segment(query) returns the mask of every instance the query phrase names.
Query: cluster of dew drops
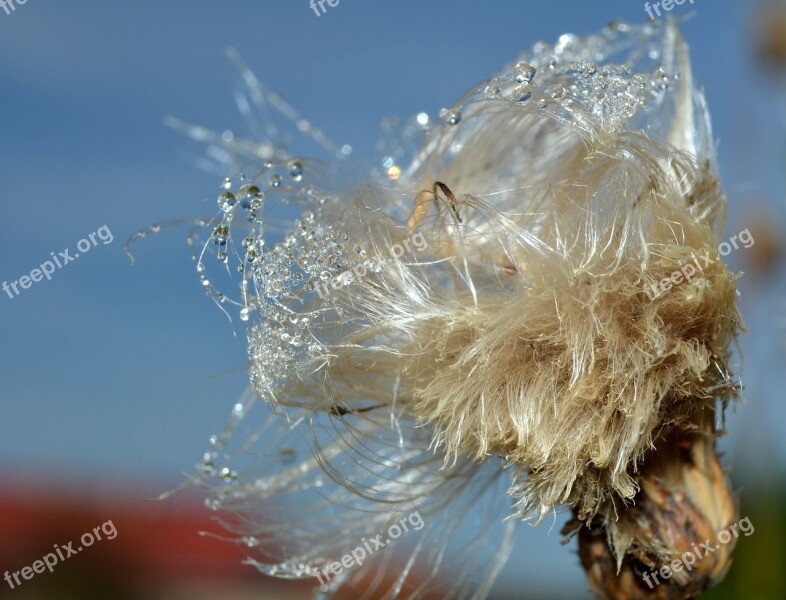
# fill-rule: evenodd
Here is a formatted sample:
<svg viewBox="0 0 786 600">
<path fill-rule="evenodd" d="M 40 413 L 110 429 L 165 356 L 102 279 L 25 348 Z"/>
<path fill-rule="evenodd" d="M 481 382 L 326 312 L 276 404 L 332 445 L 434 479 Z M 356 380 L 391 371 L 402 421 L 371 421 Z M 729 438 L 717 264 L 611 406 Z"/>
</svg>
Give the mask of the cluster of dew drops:
<svg viewBox="0 0 786 600">
<path fill-rule="evenodd" d="M 520 61 L 498 76 L 473 89 L 452 108 L 442 110 L 440 116 L 447 125 L 458 125 L 462 120 L 462 111 L 476 102 L 498 101 L 523 105 L 535 104 L 536 110 L 575 113 L 585 110 L 595 117 L 601 117 L 621 124 L 663 94 L 680 75 L 667 73 L 660 65 L 650 73 L 633 73 L 624 65 L 602 64 L 615 47 L 622 44 L 625 38 L 645 40 L 646 56 L 655 63 L 662 57 L 662 50 L 658 24 L 632 25 L 622 21 L 614 21 L 599 34 L 582 38 L 572 34 L 563 34 L 555 45 L 540 41 L 522 55 Z"/>
<path fill-rule="evenodd" d="M 477 103 L 502 102 L 531 106 L 532 110 L 590 114 L 608 123 L 623 122 L 664 92 L 678 76 L 668 74 L 659 66 L 650 73 L 632 73 L 625 65 L 603 64 L 610 53 L 628 39 L 644 40 L 646 52 L 656 65 L 662 51 L 656 24 L 634 25 L 618 21 L 607 26 L 601 33 L 583 38 L 570 34 L 563 34 L 555 45 L 539 42 L 521 55 L 520 60 L 497 76 L 472 89 L 450 108 L 441 109 L 439 123 L 432 123 L 427 113 L 418 113 L 408 128 L 426 134 L 438 133 L 439 126 L 450 128 L 460 124 L 467 110 Z M 239 318 L 246 322 L 266 291 L 265 273 L 255 268 L 267 250 L 261 215 L 268 196 L 278 191 L 283 199 L 288 194 L 299 194 L 318 209 L 327 201 L 316 189 L 304 181 L 304 166 L 302 160 L 290 159 L 274 164 L 267 161 L 249 182 L 241 175 L 239 186 L 233 190 L 233 182 L 227 178 L 217 200 L 220 212 L 217 225 L 213 220 L 211 238 L 199 255 L 193 255 L 203 288 L 220 303 L 229 302 L 239 306 Z M 205 257 L 210 243 L 213 247 L 215 258 L 229 269 L 230 261 L 242 276 L 239 300 L 231 300 L 214 286 L 206 274 Z M 384 157 L 382 174 L 387 180 L 396 181 L 403 175 L 404 156 Z M 238 247 L 234 242 L 238 219 L 247 221 Z M 302 281 L 307 272 L 295 272 L 292 278 Z M 249 288 L 252 281 L 257 288 L 253 291 Z M 324 271 L 315 275 L 325 278 Z M 305 217 L 313 221 L 314 214 Z"/>
<path fill-rule="evenodd" d="M 297 159 L 289 159 L 277 163 L 265 162 L 250 180 L 241 175 L 236 189 L 231 179 L 226 179 L 217 198 L 219 217 L 199 223 L 212 229 L 209 238 L 198 255 L 192 252 L 202 287 L 220 304 L 229 303 L 239 306 L 239 320 L 246 322 L 255 308 L 266 312 L 267 319 L 261 319 L 251 337 L 257 355 L 255 359 L 257 375 L 267 380 L 285 368 L 293 346 L 299 346 L 304 329 L 308 328 L 309 316 L 268 306 L 266 299 L 285 296 L 295 285 L 309 291 L 309 280 L 325 280 L 367 259 L 365 248 L 349 241 L 347 234 L 321 222 L 321 214 L 329 195 L 304 179 L 304 163 Z M 609 120 L 629 118 L 665 91 L 678 76 L 657 67 L 650 73 L 633 73 L 624 65 L 602 64 L 609 54 L 627 35 L 645 39 L 647 56 L 657 64 L 662 51 L 654 24 L 635 26 L 619 21 L 609 25 L 598 35 L 580 38 L 572 34 L 562 35 L 554 46 L 539 41 L 507 70 L 471 90 L 450 108 L 440 110 L 440 123 L 432 123 L 427 113 L 418 113 L 399 133 L 399 144 L 414 131 L 425 134 L 438 133 L 439 127 L 453 128 L 461 123 L 466 110 L 476 103 L 504 102 L 530 106 L 535 110 L 567 111 L 574 114 L 582 111 Z M 314 208 L 295 221 L 281 243 L 268 248 L 264 235 L 263 211 L 266 203 L 277 193 L 282 199 L 296 194 Z M 230 271 L 230 261 L 241 275 L 239 302 L 226 296 L 208 279 L 205 262 L 210 254 Z M 229 467 L 217 468 L 214 462 L 227 440 L 228 432 L 211 438 L 211 450 L 205 454 L 200 470 L 204 476 L 218 475 L 227 485 L 235 482 L 238 473 Z M 401 153 L 384 157 L 380 173 L 390 182 L 398 181 L 404 171 L 398 164 L 405 161 Z M 232 416 L 235 423 L 243 419 L 245 407 L 237 403 Z M 219 508 L 214 495 L 206 501 L 211 508 Z M 233 240 L 240 236 L 239 247 Z M 244 234 L 234 235 L 239 228 Z"/>
<path fill-rule="evenodd" d="M 269 161 L 264 163 L 251 182 L 247 182 L 244 175 L 239 175 L 239 185 L 234 189 L 232 178 L 226 178 L 217 197 L 219 216 L 208 223 L 212 229 L 208 242 L 203 245 L 199 254 L 193 254 L 202 287 L 221 304 L 229 302 L 240 306 L 239 316 L 242 321 L 247 321 L 256 300 L 249 287 L 254 278 L 254 267 L 267 252 L 264 230 L 263 211 L 269 194 L 279 190 L 290 194 L 294 188 L 295 192 L 311 198 L 316 192 L 310 185 L 302 185 L 304 167 L 300 160 L 289 160 L 282 164 L 275 164 Z M 208 277 L 206 262 L 211 253 L 217 262 L 229 269 L 231 261 L 236 271 L 242 274 L 240 301 L 232 300 L 217 288 Z M 237 230 L 242 230 L 239 245 L 235 244 Z M 190 237 L 189 244 L 194 245 L 195 237 Z M 282 166 L 286 173 L 280 173 Z M 324 198 L 317 203 L 324 204 Z"/>
</svg>

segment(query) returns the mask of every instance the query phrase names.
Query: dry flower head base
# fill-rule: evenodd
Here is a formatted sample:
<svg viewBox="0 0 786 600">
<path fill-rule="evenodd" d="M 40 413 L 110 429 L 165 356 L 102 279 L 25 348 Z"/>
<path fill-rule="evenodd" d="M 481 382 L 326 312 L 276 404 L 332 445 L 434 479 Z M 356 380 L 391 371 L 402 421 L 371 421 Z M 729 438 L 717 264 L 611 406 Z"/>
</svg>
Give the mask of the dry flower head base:
<svg viewBox="0 0 786 600">
<path fill-rule="evenodd" d="M 634 506 L 623 509 L 612 527 L 604 529 L 602 520 L 598 520 L 599 527 L 583 527 L 577 519 L 565 527 L 578 529 L 580 557 L 594 591 L 601 598 L 649 598 L 667 600 L 694 598 L 707 588 L 721 581 L 729 569 L 736 538 L 732 537 L 728 543 L 720 543 L 717 534 L 737 520 L 736 505 L 726 475 L 715 450 L 715 443 L 711 427 L 707 426 L 693 432 L 675 431 L 657 443 L 657 449 L 646 460 L 641 470 L 640 482 L 641 488 Z M 693 555 L 675 569 L 668 572 L 670 577 L 657 579 L 659 570 L 679 559 L 685 554 Z M 615 543 L 628 550 L 612 552 Z M 712 550 L 702 547 L 708 539 Z M 616 539 L 609 540 L 610 532 Z"/>
<path fill-rule="evenodd" d="M 719 579 L 728 565 L 731 546 L 705 559 L 699 568 L 652 590 L 641 584 L 640 569 L 657 569 L 686 548 L 735 521 L 735 505 L 714 448 L 720 410 L 737 392 L 730 369 L 730 348 L 742 326 L 736 303 L 736 280 L 716 253 L 725 213 L 705 99 L 693 82 L 687 47 L 673 22 L 638 26 L 618 22 L 587 38 L 564 34 L 554 46 L 541 41 L 491 79 L 474 86 L 439 118 L 422 113 L 410 120 L 387 120 L 388 145 L 375 170 L 359 179 L 347 146 L 338 147 L 241 67 L 245 86 L 239 105 L 250 118 L 269 109 L 284 114 L 333 156 L 330 163 L 295 157 L 271 135 L 254 142 L 218 136 L 180 123 L 192 136 L 210 142 L 216 168 L 232 173 L 218 199 L 220 214 L 191 238 L 202 285 L 223 308 L 248 326 L 251 390 L 235 407 L 227 430 L 213 438 L 199 472 L 209 503 L 261 571 L 286 578 L 314 578 L 357 546 L 417 509 L 426 524 L 421 531 L 391 542 L 361 565 L 345 566 L 316 592 L 326 596 L 345 588 L 355 597 L 484 598 L 509 553 L 515 522 L 543 519 L 560 508 L 572 509 L 582 562 L 598 595 L 616 598 L 690 598 Z M 713 262 L 654 298 L 645 291 L 704 255 Z M 218 291 L 221 278 L 240 282 L 237 295 Z"/>
</svg>

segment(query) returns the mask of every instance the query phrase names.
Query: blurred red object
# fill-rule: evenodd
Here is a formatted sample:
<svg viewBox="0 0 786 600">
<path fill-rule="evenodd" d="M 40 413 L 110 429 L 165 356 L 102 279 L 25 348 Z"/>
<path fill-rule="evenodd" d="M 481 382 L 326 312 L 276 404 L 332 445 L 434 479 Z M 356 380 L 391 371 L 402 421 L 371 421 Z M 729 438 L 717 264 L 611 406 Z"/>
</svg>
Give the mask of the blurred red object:
<svg viewBox="0 0 786 600">
<path fill-rule="evenodd" d="M 53 551 L 55 545 L 62 547 L 73 541 L 77 549 L 82 534 L 111 521 L 118 534 L 112 539 L 104 539 L 56 564 L 52 572 L 46 570 L 12 589 L 6 581 L 0 579 L 0 598 L 110 598 L 114 600 L 144 598 L 251 598 L 294 598 L 308 598 L 314 586 L 308 582 L 280 582 L 263 576 L 250 566 L 241 564 L 245 556 L 241 546 L 199 533 L 219 529 L 212 520 L 214 514 L 204 507 L 198 494 L 184 492 L 163 502 L 153 499 L 158 492 L 168 490 L 166 486 L 149 494 L 151 485 L 145 490 L 104 482 L 91 486 L 47 484 L 40 479 L 34 482 L 17 482 L 0 490 L 0 575 L 17 572 Z"/>
</svg>

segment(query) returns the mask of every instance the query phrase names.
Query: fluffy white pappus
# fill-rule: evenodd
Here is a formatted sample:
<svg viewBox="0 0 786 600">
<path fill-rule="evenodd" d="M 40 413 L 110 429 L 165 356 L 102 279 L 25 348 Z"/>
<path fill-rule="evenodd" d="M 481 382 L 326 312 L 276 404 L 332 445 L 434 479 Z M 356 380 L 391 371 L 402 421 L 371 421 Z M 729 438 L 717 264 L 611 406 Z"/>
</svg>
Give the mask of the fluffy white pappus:
<svg viewBox="0 0 786 600">
<path fill-rule="evenodd" d="M 393 540 L 363 565 L 344 566 L 318 593 L 352 585 L 366 597 L 422 597 L 438 588 L 452 598 L 484 598 L 509 551 L 514 522 L 569 507 L 584 521 L 632 501 L 639 487 L 637 471 L 646 454 L 673 428 L 689 428 L 732 396 L 729 348 L 741 327 L 736 302 L 735 280 L 716 251 L 726 207 L 714 164 L 714 149 L 705 100 L 693 83 L 687 47 L 672 23 L 637 26 L 617 23 L 590 37 L 562 36 L 555 45 L 538 43 L 495 77 L 474 87 L 436 121 L 422 114 L 402 126 L 401 152 L 389 154 L 367 182 L 343 185 L 345 168 L 293 157 L 269 139 L 214 155 L 225 167 L 238 168 L 238 158 L 267 153 L 275 158 L 245 172 L 236 188 L 228 181 L 203 251 L 195 255 L 204 285 L 222 305 L 235 301 L 248 329 L 251 387 L 223 434 L 215 437 L 201 467 L 201 482 L 210 488 L 208 505 L 224 512 L 227 527 L 252 551 L 251 561 L 265 573 L 290 578 L 314 577 L 368 539 L 417 510 L 426 525 L 409 539 L 412 548 Z M 208 253 L 242 273 L 239 299 L 229 300 L 204 273 Z M 251 106 L 271 100 L 246 68 L 242 68 Z M 273 211 L 282 202 L 304 207 L 302 216 L 281 226 Z M 460 571 L 449 579 L 441 576 L 450 540 L 458 549 Z M 648 291 L 667 279 L 675 283 L 655 297 Z M 485 538 L 492 549 L 486 555 L 472 544 Z M 276 225 L 284 230 L 281 242 L 270 244 Z M 260 399 L 274 411 L 260 421 Z M 698 267 L 677 283 L 688 263 Z M 321 139 L 332 154 L 342 151 Z M 304 443 L 311 452 L 298 458 Z"/>
</svg>

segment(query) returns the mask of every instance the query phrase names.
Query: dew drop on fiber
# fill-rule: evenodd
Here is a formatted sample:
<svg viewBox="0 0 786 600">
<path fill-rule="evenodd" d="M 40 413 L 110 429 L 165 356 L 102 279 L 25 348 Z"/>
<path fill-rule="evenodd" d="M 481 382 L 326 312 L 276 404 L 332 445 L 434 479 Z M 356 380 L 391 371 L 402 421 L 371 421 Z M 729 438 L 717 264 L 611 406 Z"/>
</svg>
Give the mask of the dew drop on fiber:
<svg viewBox="0 0 786 600">
<path fill-rule="evenodd" d="M 447 124 L 454 126 L 460 123 L 461 119 L 461 115 L 460 111 L 453 109 L 449 109 L 444 114 L 444 119 Z"/>
<path fill-rule="evenodd" d="M 518 84 L 531 82 L 536 73 L 536 68 L 526 63 L 519 63 L 514 67 L 513 74 L 514 79 Z"/>
<path fill-rule="evenodd" d="M 485 96 L 489 99 L 498 99 L 502 96 L 502 92 L 499 86 L 495 85 L 487 85 L 484 91 Z"/>
<path fill-rule="evenodd" d="M 302 164 L 298 161 L 292 161 L 289 165 L 289 173 L 292 178 L 296 181 L 302 180 L 303 168 Z"/>
<path fill-rule="evenodd" d="M 236 198 L 235 195 L 228 191 L 225 191 L 219 194 L 217 202 L 219 207 L 222 211 L 227 212 L 231 211 L 236 202 Z"/>
<path fill-rule="evenodd" d="M 530 87 L 526 84 L 521 85 L 517 86 L 512 90 L 512 100 L 518 103 L 522 103 L 528 101 L 532 96 L 532 92 Z"/>
</svg>

